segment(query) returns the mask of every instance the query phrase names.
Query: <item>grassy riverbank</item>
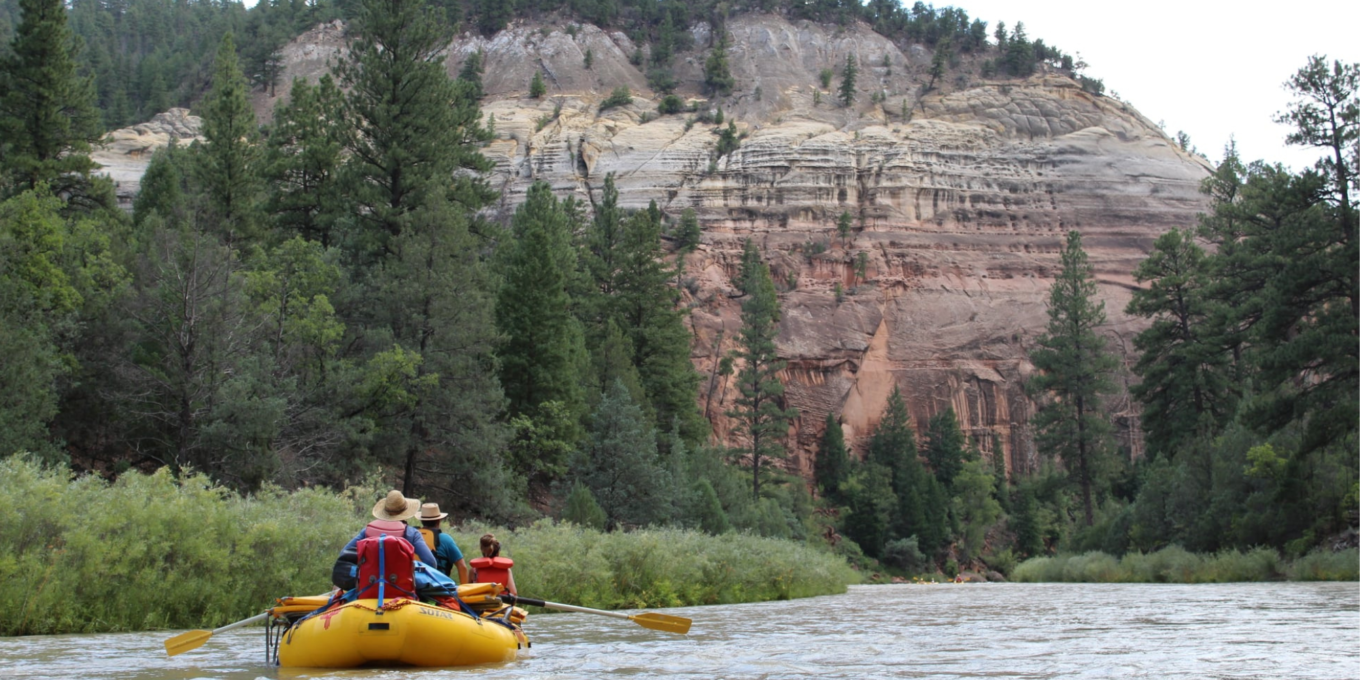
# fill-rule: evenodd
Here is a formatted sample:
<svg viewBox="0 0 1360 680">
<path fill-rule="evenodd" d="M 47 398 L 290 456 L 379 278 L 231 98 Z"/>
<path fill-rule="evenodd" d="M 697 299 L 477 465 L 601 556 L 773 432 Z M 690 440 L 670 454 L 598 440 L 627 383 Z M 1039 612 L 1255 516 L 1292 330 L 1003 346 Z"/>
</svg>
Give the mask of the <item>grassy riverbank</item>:
<svg viewBox="0 0 1360 680">
<path fill-rule="evenodd" d="M 1258 548 L 1244 552 L 1229 550 L 1213 554 L 1196 554 L 1174 546 L 1151 553 L 1130 553 L 1118 558 L 1101 552 L 1033 558 L 1015 567 L 1010 577 L 1012 581 L 1029 582 L 1193 583 L 1212 583 L 1291 580 L 1304 581 L 1360 581 L 1360 553 L 1356 549 L 1314 552 L 1292 560 L 1284 559 L 1272 548 Z"/>
<path fill-rule="evenodd" d="M 111 484 L 97 477 L 76 478 L 16 456 L 0 462 L 0 635 L 36 634 L 211 627 L 250 616 L 284 594 L 315 594 L 329 589 L 330 567 L 338 550 L 366 521 L 379 489 L 267 491 L 245 497 L 219 487 L 200 474 L 177 479 L 165 469 L 151 475 L 128 472 Z M 516 530 L 493 529 L 516 561 L 516 579 L 522 594 L 597 607 L 662 606 L 746 602 L 843 592 L 858 576 L 840 558 L 799 543 L 732 534 L 717 536 L 672 529 L 607 534 L 546 521 Z M 470 526 L 454 534 L 469 553 L 485 527 Z"/>
</svg>

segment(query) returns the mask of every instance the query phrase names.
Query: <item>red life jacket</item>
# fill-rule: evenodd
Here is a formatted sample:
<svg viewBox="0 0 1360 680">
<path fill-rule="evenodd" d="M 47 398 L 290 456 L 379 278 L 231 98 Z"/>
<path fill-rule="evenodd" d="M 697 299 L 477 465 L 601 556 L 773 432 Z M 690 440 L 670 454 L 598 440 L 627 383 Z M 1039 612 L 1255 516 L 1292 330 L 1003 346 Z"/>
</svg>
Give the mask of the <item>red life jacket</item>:
<svg viewBox="0 0 1360 680">
<path fill-rule="evenodd" d="M 503 557 L 480 557 L 470 561 L 470 566 L 476 570 L 473 582 L 486 583 L 497 583 L 508 589 L 510 581 L 509 572 L 514 563 L 512 559 Z"/>
<path fill-rule="evenodd" d="M 378 598 L 380 607 L 383 599 L 394 598 L 416 599 L 413 564 L 415 557 L 414 550 L 408 541 L 395 538 L 389 533 L 379 531 L 376 536 L 361 539 L 357 544 L 358 564 L 358 599 Z"/>
</svg>

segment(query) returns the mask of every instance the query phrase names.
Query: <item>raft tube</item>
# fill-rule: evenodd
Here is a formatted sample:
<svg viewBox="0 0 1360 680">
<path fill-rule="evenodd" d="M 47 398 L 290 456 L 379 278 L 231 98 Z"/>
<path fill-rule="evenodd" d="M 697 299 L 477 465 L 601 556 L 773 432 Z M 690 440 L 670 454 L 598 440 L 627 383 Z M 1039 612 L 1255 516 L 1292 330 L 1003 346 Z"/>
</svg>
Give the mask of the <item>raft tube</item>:
<svg viewBox="0 0 1360 680">
<path fill-rule="evenodd" d="M 284 632 L 278 644 L 278 660 L 281 667 L 310 668 L 348 668 L 362 666 L 388 666 L 447 667 L 511 661 L 529 643 L 519 628 L 443 607 L 405 599 L 386 600 L 381 610 L 376 599 L 363 599 L 339 606 L 301 621 Z"/>
</svg>

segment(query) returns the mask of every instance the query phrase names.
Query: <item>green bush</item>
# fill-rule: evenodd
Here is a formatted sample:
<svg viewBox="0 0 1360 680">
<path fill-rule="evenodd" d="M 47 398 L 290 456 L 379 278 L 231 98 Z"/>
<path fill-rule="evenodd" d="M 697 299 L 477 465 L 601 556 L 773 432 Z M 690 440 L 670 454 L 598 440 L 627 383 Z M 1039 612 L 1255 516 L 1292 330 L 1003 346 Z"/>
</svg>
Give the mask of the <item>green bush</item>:
<svg viewBox="0 0 1360 680">
<path fill-rule="evenodd" d="M 631 92 L 627 86 L 621 86 L 614 89 L 609 97 L 600 104 L 599 111 L 602 112 L 612 108 L 629 105 L 633 102 Z"/>
<path fill-rule="evenodd" d="M 1176 545 L 1151 553 L 1130 553 L 1118 560 L 1102 552 L 1095 551 L 1077 555 L 1068 554 L 1030 559 L 1016 566 L 1011 576 L 1012 580 L 1026 582 L 1115 582 L 1138 583 L 1217 583 L 1280 580 L 1360 580 L 1360 554 L 1354 549 L 1337 552 L 1316 551 L 1292 562 L 1286 562 L 1274 549 L 1259 547 L 1248 551 L 1226 550 L 1213 554 L 1195 554 Z"/>
<path fill-rule="evenodd" d="M 860 580 L 842 557 L 795 542 L 733 533 L 715 536 L 696 531 L 668 528 L 609 533 L 544 519 L 530 526 L 511 530 L 468 524 L 451 533 L 466 554 L 476 555 L 479 536 L 490 530 L 503 543 L 503 554 L 515 559 L 515 581 L 522 595 L 599 608 L 633 608 L 720 604 L 787 599 L 845 592 L 846 585 Z"/>
<path fill-rule="evenodd" d="M 272 488 L 244 498 L 215 485 L 200 473 L 177 477 L 165 469 L 150 475 L 127 473 L 113 484 L 92 476 L 73 478 L 68 472 L 45 469 L 30 460 L 15 456 L 0 462 L 0 549 L 0 635 L 140 630 L 156 628 L 212 627 L 252 615 L 280 596 L 325 593 L 337 549 L 357 531 L 373 494 L 354 493 L 347 496 L 319 488 L 288 493 Z"/>
<path fill-rule="evenodd" d="M 666 115 L 679 113 L 685 110 L 685 104 L 683 99 L 676 95 L 669 94 L 664 97 L 658 106 L 658 113 L 662 115 Z"/>
<path fill-rule="evenodd" d="M 0 460 L 0 635 L 79 633 L 175 628 L 210 628 L 251 616 L 284 595 L 312 595 L 329 591 L 331 566 L 340 548 L 369 520 L 369 509 L 385 488 L 353 487 L 339 493 L 321 487 L 287 492 L 273 487 L 245 497 L 215 485 L 202 474 L 173 475 L 167 468 L 150 475 L 127 471 L 115 482 L 47 468 L 28 458 L 17 456 Z M 546 520 L 514 531 L 495 529 L 510 555 L 519 558 L 515 580 L 525 594 L 601 607 L 635 607 L 744 602 L 838 593 L 859 579 L 842 558 L 797 542 L 730 533 L 717 537 L 691 530 L 663 529 L 611 534 Z M 466 527 L 451 533 L 469 557 L 475 556 L 483 527 Z"/>
</svg>

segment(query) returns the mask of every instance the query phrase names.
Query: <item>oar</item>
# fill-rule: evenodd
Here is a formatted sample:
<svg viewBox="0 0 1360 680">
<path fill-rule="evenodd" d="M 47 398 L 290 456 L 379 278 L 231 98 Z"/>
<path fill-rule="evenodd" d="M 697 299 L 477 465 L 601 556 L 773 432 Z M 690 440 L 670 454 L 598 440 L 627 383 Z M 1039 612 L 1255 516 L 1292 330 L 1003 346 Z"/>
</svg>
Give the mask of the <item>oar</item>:
<svg viewBox="0 0 1360 680">
<path fill-rule="evenodd" d="M 166 640 L 165 645 L 168 656 L 174 656 L 198 648 L 214 635 L 266 619 L 269 613 L 266 612 L 213 630 L 194 630 L 183 633 Z"/>
<path fill-rule="evenodd" d="M 500 596 L 501 600 L 510 604 L 524 604 L 566 611 L 594 614 L 629 620 L 645 628 L 684 635 L 689 631 L 692 621 L 687 618 L 649 612 L 633 615 L 610 611 L 589 608 L 505 594 Z"/>
</svg>

